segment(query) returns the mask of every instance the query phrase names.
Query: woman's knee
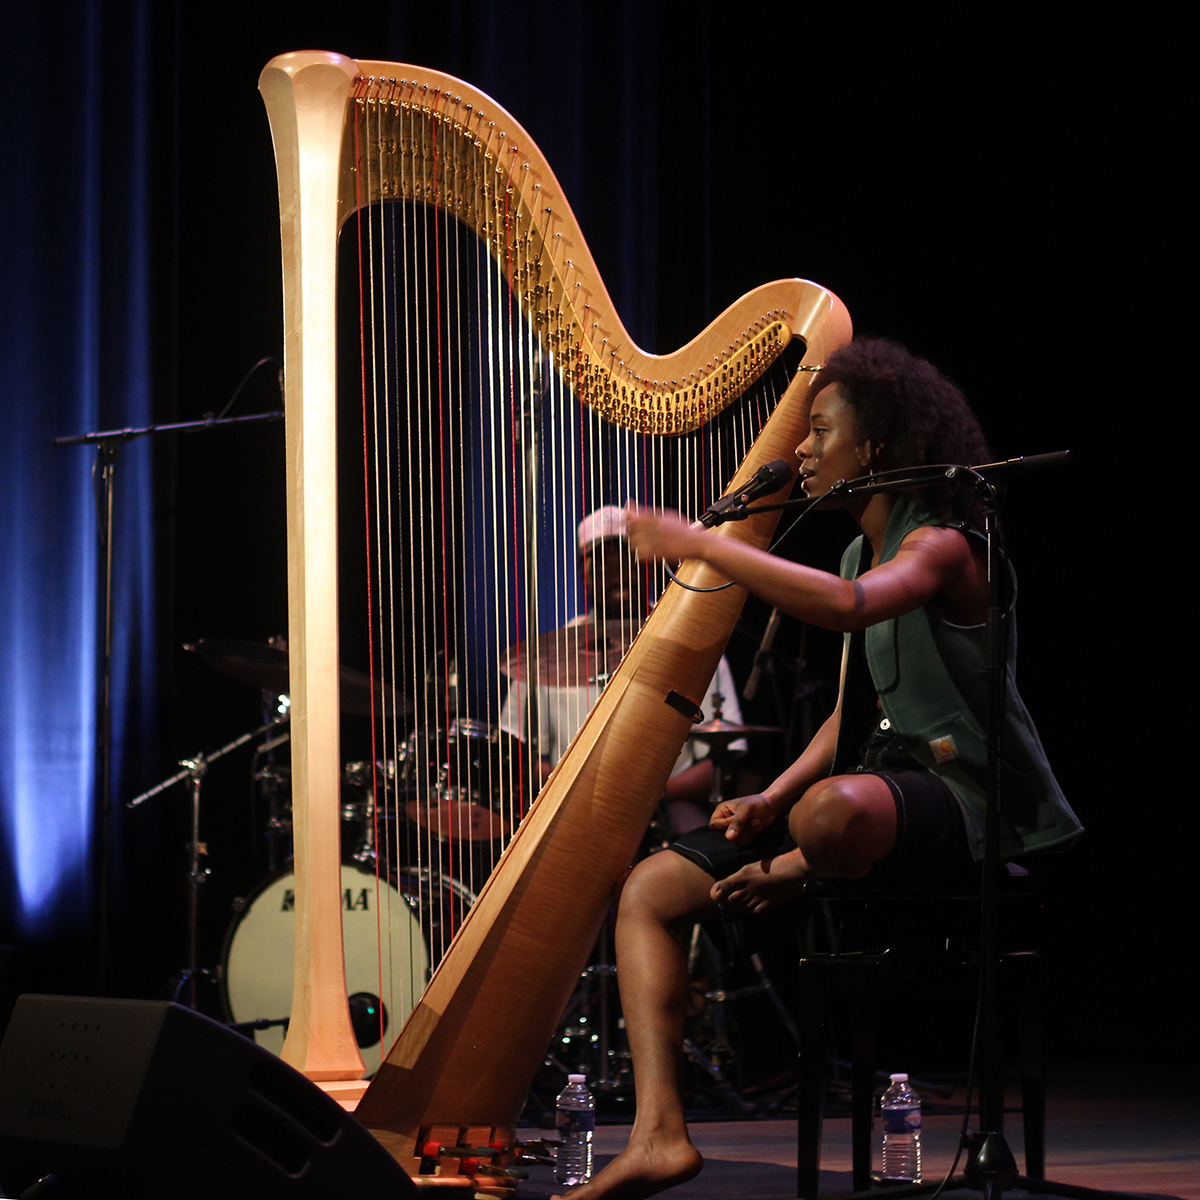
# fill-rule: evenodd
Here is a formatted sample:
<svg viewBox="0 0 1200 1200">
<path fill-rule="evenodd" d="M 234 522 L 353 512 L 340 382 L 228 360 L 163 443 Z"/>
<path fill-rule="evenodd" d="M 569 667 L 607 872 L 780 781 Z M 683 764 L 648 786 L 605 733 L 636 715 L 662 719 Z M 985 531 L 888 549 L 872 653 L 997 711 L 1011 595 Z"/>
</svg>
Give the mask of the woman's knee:
<svg viewBox="0 0 1200 1200">
<path fill-rule="evenodd" d="M 645 859 L 634 867 L 621 888 L 617 917 L 653 917 L 670 924 L 695 918 L 694 914 L 711 903 L 710 895 L 713 879 L 692 861 L 669 850 L 664 850 Z"/>
<path fill-rule="evenodd" d="M 864 873 L 894 847 L 897 829 L 895 805 L 889 786 L 877 776 L 864 774 L 831 777 L 811 787 L 791 812 L 790 830 L 810 867 L 819 875 L 855 877 Z"/>
</svg>

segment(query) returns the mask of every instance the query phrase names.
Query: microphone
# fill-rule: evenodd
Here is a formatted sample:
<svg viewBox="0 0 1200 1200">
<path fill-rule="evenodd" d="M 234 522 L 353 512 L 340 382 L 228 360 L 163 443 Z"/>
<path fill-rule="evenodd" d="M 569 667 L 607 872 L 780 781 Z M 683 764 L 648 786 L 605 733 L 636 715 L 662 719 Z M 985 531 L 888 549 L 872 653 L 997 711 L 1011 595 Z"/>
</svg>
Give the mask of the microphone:
<svg viewBox="0 0 1200 1200">
<path fill-rule="evenodd" d="M 730 520 L 741 520 L 747 518 L 746 505 L 759 497 L 773 493 L 794 479 L 792 467 L 783 459 L 775 459 L 762 466 L 743 489 L 721 498 L 712 505 L 698 521 L 701 526 L 710 528 Z"/>
<path fill-rule="evenodd" d="M 1059 451 L 1017 457 L 998 462 L 974 466 L 970 469 L 978 473 L 989 476 L 1002 476 L 1048 467 L 1064 465 L 1071 461 L 1070 451 Z"/>
</svg>

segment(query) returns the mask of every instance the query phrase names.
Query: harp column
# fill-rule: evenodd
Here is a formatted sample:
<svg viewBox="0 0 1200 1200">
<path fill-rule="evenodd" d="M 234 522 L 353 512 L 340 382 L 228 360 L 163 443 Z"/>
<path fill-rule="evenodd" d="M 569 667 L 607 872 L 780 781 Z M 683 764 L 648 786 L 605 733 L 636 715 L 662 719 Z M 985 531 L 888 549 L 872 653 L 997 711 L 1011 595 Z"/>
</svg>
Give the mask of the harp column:
<svg viewBox="0 0 1200 1200">
<path fill-rule="evenodd" d="M 270 121 L 279 182 L 284 287 L 289 627 L 296 942 L 292 1010 L 282 1058 L 317 1082 L 359 1080 L 365 1070 L 352 1029 L 345 989 L 341 906 L 339 800 L 340 789 L 336 425 L 336 258 L 339 188 L 337 170 L 347 102 L 359 71 L 356 62 L 332 53 L 300 52 L 277 57 L 264 69 L 259 83 Z"/>
</svg>

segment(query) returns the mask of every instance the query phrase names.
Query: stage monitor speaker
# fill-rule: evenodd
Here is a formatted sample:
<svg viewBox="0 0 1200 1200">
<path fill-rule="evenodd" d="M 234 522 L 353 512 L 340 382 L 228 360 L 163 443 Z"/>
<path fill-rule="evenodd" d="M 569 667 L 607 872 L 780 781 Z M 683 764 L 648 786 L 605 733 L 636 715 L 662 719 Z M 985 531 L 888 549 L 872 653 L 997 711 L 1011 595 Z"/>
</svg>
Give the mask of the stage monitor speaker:
<svg viewBox="0 0 1200 1200">
<path fill-rule="evenodd" d="M 49 1173 L 59 1181 L 46 1195 L 193 1200 L 293 1200 L 337 1197 L 388 1200 L 419 1195 L 416 1186 L 367 1130 L 307 1078 L 255 1043 L 186 1008 L 171 1003 L 28 995 L 19 998 L 0 1050 L 0 1182 L 11 1197 Z"/>
</svg>

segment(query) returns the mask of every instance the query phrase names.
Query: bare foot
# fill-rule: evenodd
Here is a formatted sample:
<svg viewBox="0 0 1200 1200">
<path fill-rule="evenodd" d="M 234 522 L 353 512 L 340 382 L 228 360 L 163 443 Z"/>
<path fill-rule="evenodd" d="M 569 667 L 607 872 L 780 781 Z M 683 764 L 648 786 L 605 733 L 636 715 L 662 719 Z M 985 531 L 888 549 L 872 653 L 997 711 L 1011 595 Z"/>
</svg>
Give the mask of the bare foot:
<svg viewBox="0 0 1200 1200">
<path fill-rule="evenodd" d="M 799 894 L 809 876 L 809 869 L 800 851 L 796 849 L 772 858 L 749 864 L 714 884 L 711 890 L 712 899 L 725 910 L 743 913 L 761 913 Z"/>
<path fill-rule="evenodd" d="M 701 1170 L 703 1163 L 701 1153 L 687 1140 L 636 1139 L 632 1137 L 625 1149 L 587 1184 L 562 1194 L 567 1200 L 642 1200 L 695 1177 Z"/>
</svg>

